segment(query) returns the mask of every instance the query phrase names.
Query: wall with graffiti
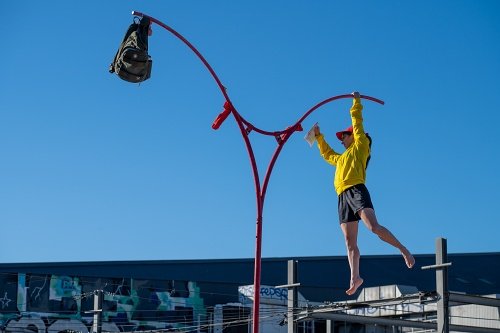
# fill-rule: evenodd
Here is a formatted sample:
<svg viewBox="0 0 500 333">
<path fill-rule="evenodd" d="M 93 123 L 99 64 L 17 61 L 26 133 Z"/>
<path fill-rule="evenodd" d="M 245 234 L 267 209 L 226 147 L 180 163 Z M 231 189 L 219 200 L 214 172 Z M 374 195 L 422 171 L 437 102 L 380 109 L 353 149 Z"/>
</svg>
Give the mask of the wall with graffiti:
<svg viewBox="0 0 500 333">
<path fill-rule="evenodd" d="M 196 330 L 199 324 L 207 320 L 207 315 L 203 300 L 200 296 L 200 291 L 195 282 L 185 281 L 74 277 L 51 275 L 37 275 L 18 273 L 10 274 L 3 272 L 0 276 L 0 333 L 15 332 L 54 333 L 69 331 L 88 333 L 92 331 L 94 300 L 94 291 L 103 290 L 102 318 L 103 322 L 103 331 L 120 332 L 157 329 L 182 328 Z"/>
</svg>

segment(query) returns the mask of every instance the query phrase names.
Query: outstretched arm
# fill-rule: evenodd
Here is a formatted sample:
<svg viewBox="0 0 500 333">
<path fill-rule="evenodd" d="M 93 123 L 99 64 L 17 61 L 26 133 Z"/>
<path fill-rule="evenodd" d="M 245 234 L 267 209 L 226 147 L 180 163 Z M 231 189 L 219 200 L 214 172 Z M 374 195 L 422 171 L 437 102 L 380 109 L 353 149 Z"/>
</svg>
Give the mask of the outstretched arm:
<svg viewBox="0 0 500 333">
<path fill-rule="evenodd" d="M 364 137 L 366 132 L 364 132 L 362 112 L 363 106 L 362 106 L 359 92 L 353 92 L 353 104 L 350 110 L 353 128 L 353 133 L 355 141 L 359 141 L 363 135 Z"/>
<path fill-rule="evenodd" d="M 336 152 L 329 146 L 320 130 L 319 126 L 316 125 L 314 128 L 314 132 L 316 137 L 318 147 L 320 151 L 320 153 L 324 160 L 330 164 L 336 166 L 338 158 L 341 155 Z"/>
</svg>

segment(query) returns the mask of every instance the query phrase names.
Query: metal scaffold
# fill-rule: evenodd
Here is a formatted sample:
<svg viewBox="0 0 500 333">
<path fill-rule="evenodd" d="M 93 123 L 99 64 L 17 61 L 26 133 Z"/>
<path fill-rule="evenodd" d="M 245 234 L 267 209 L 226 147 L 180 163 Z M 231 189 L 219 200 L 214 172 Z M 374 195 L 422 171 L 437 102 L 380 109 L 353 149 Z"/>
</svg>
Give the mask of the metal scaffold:
<svg viewBox="0 0 500 333">
<path fill-rule="evenodd" d="M 414 328 L 433 330 L 443 333 L 449 333 L 449 331 L 479 333 L 500 333 L 500 329 L 478 326 L 474 326 L 450 324 L 450 307 L 466 304 L 487 306 L 500 308 L 500 299 L 452 292 L 448 291 L 448 268 L 453 264 L 447 261 L 447 240 L 439 237 L 436 241 L 436 263 L 433 265 L 420 267 L 425 270 L 436 269 L 436 291 L 422 292 L 377 300 L 352 302 L 337 302 L 309 308 L 294 312 L 289 310 L 288 313 L 292 313 L 293 317 L 288 316 L 289 333 L 296 332 L 294 328 L 296 322 L 317 319 L 327 320 L 327 333 L 331 333 L 331 321 L 339 321 L 352 323 Z M 385 308 L 405 304 L 431 304 L 436 303 L 437 320 L 432 322 L 414 319 L 406 319 L 368 316 L 346 313 L 350 310 L 366 308 Z"/>
</svg>

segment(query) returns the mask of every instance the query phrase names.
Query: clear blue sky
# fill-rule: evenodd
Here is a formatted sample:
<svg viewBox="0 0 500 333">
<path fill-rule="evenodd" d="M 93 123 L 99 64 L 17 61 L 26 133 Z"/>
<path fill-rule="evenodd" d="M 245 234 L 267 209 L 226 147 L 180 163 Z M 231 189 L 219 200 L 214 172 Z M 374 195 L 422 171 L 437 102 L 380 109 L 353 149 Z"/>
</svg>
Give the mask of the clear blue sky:
<svg viewBox="0 0 500 333">
<path fill-rule="evenodd" d="M 320 100 L 355 90 L 385 100 L 385 106 L 365 101 L 365 126 L 375 140 L 367 180 L 380 222 L 389 228 L 413 253 L 433 253 L 436 237 L 448 238 L 448 252 L 500 252 L 499 188 L 500 58 L 500 1 L 249 1 L 15 1 L 1 1 L 4 25 L 0 109 L 0 262 L 248 258 L 254 257 L 256 207 L 255 192 L 247 151 L 235 120 L 230 117 L 217 132 L 210 127 L 225 101 L 211 76 L 192 52 L 170 33 L 155 25 L 149 49 L 154 61 L 152 78 L 139 86 L 121 80 L 107 71 L 135 9 L 150 15 L 176 29 L 200 50 L 220 77 L 239 112 L 256 126 L 270 131 L 286 129 Z M 309 148 L 302 133 L 295 133 L 285 146 L 275 166 L 264 207 L 263 257 L 345 255 L 345 249 L 337 218 L 337 199 L 332 185 L 334 169 L 320 158 L 316 147 Z M 340 100 L 319 109 L 302 124 L 308 129 L 317 120 L 328 141 L 338 150 L 343 150 L 333 133 L 349 125 L 349 100 Z M 271 138 L 252 133 L 251 138 L 262 177 L 277 143 Z M 362 255 L 394 254 L 398 253 L 362 227 L 358 236 Z"/>
</svg>

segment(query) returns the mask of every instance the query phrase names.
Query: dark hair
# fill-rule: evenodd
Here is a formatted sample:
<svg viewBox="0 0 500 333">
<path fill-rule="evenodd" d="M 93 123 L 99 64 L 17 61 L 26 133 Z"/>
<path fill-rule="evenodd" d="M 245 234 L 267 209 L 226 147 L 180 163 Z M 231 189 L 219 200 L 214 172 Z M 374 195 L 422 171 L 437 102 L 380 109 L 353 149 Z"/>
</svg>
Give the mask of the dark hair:
<svg viewBox="0 0 500 333">
<path fill-rule="evenodd" d="M 369 147 L 371 151 L 372 142 L 372 139 L 370 135 L 366 134 L 367 139 L 368 137 L 369 143 Z M 371 156 L 370 154 L 367 158 L 366 165 L 366 169 L 368 166 L 368 164 L 371 158 Z"/>
</svg>

